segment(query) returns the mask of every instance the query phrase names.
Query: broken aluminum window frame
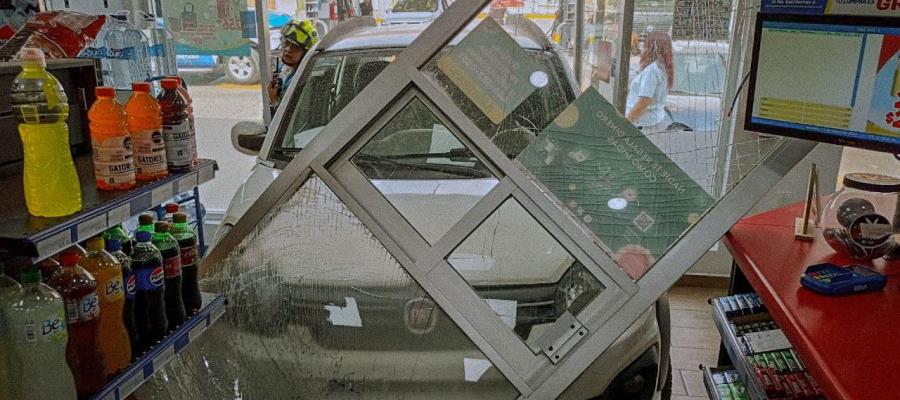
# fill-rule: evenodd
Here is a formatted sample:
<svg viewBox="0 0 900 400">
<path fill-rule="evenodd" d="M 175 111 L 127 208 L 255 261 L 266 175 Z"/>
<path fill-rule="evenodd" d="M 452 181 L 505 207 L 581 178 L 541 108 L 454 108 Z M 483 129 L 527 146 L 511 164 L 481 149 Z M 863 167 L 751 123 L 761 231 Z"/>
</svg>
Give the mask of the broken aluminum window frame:
<svg viewBox="0 0 900 400">
<path fill-rule="evenodd" d="M 201 264 L 201 274 L 205 274 L 239 244 L 268 213 L 291 196 L 314 173 L 322 179 L 446 313 L 520 392 L 523 398 L 555 398 L 605 351 L 617 338 L 667 290 L 740 218 L 799 161 L 815 146 L 812 142 L 787 139 L 723 197 L 659 259 L 651 270 L 638 281 L 632 281 L 593 239 L 533 183 L 519 167 L 494 145 L 456 105 L 420 70 L 488 4 L 488 0 L 457 0 L 326 126 L 310 144 L 294 158 Z M 514 198 L 607 288 L 575 319 L 587 329 L 587 335 L 576 342 L 568 340 L 574 331 L 560 333 L 559 342 L 575 349 L 551 363 L 552 352 L 536 352 L 519 339 L 447 263 L 445 257 L 509 196 Z M 432 247 L 348 161 L 355 151 L 401 108 L 412 95 L 421 98 L 450 129 L 495 171 L 500 182 Z"/>
</svg>

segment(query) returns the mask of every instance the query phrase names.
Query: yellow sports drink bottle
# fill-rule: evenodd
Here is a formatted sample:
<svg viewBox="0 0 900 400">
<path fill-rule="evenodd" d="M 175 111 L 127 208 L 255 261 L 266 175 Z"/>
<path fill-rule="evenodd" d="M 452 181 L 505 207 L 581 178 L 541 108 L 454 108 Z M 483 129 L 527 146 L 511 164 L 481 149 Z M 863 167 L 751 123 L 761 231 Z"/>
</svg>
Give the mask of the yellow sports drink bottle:
<svg viewBox="0 0 900 400">
<path fill-rule="evenodd" d="M 58 217 L 75 213 L 82 208 L 81 189 L 70 151 L 67 121 L 68 113 L 67 97 L 59 81 L 45 70 L 46 64 L 43 53 L 39 49 L 25 48 L 19 53 L 23 70 L 14 80 L 11 92 L 11 103 L 13 112 L 19 123 L 18 128 L 23 145 L 24 155 L 24 170 L 23 174 L 25 199 L 29 213 L 36 216 L 49 217 Z"/>
</svg>

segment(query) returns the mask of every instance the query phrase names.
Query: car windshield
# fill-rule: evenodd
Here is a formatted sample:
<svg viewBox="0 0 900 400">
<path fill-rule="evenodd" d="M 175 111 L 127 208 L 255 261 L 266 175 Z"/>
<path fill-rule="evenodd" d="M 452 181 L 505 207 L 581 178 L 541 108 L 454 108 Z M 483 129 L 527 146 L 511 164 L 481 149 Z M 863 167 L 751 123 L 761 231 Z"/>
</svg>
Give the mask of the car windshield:
<svg viewBox="0 0 900 400">
<path fill-rule="evenodd" d="M 698 95 L 712 95 L 721 94 L 724 89 L 726 71 L 723 57 L 715 53 L 704 53 L 692 52 L 680 53 L 676 52 L 673 57 L 675 74 L 675 81 L 672 89 L 675 94 Z"/>
<path fill-rule="evenodd" d="M 437 0 L 401 0 L 392 8 L 392 12 L 433 12 L 437 10 Z"/>
<path fill-rule="evenodd" d="M 386 67 L 401 50 L 368 50 L 317 54 L 311 61 L 312 65 L 298 83 L 303 86 L 294 92 L 287 126 L 279 130 L 270 159 L 287 162 L 314 138 L 325 125 L 336 115 Z M 564 69 L 554 52 L 532 50 L 528 52 L 550 73 L 548 85 L 535 91 L 499 124 L 495 124 L 488 118 L 454 85 L 444 75 L 437 73 L 435 60 L 425 66 L 424 72 L 434 76 L 461 108 L 483 132 L 509 156 L 514 157 L 574 99 L 574 94 L 565 77 Z M 462 149 L 440 147 L 452 134 L 437 118 L 427 117 L 410 119 L 397 126 L 397 137 L 415 134 L 423 148 L 413 148 L 387 156 L 370 157 L 365 161 L 372 166 L 382 162 L 380 170 L 394 170 L 391 179 L 445 179 L 464 176 L 471 177 L 489 176 L 489 170 L 469 154 L 461 153 Z M 396 170 L 405 170 L 407 174 L 398 174 Z"/>
</svg>

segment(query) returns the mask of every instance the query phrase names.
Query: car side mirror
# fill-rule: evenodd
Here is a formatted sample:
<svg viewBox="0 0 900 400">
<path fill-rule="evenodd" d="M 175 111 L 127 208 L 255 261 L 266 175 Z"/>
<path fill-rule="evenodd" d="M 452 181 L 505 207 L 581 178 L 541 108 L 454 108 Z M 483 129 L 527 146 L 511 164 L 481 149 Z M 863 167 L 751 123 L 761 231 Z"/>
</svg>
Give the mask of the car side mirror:
<svg viewBox="0 0 900 400">
<path fill-rule="evenodd" d="M 267 131 L 267 127 L 260 123 L 247 121 L 243 121 L 234 125 L 231 130 L 231 141 L 233 146 L 238 152 L 249 155 L 258 155 L 261 149 L 265 139 Z"/>
</svg>

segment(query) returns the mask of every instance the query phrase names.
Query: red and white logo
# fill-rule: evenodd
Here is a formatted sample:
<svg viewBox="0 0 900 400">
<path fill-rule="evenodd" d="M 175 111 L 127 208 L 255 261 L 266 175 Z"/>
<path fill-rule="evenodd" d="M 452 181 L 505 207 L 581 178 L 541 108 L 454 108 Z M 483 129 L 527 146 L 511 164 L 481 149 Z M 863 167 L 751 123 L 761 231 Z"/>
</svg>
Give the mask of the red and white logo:
<svg viewBox="0 0 900 400">
<path fill-rule="evenodd" d="M 136 292 L 136 279 L 135 275 L 131 275 L 130 277 L 129 275 L 126 285 L 126 292 L 131 295 L 135 294 Z"/>
<path fill-rule="evenodd" d="M 161 267 L 156 267 L 150 275 L 150 282 L 152 286 L 158 287 L 163 286 L 164 282 L 164 269 Z"/>
</svg>

